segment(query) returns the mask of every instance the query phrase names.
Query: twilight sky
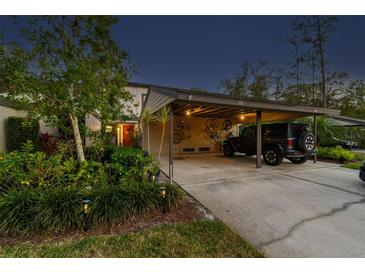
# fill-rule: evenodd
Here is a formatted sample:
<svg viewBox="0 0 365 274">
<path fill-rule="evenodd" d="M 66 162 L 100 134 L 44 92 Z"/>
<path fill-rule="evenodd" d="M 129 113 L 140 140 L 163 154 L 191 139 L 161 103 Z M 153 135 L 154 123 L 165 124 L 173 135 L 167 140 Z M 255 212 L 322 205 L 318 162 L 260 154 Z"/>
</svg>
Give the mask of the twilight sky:
<svg viewBox="0 0 365 274">
<path fill-rule="evenodd" d="M 238 71 L 241 63 L 247 60 L 265 59 L 271 61 L 274 66 L 282 66 L 290 57 L 294 53 L 291 47 L 283 43 L 279 37 L 292 33 L 291 24 L 293 17 L 289 16 L 120 16 L 120 23 L 113 28 L 113 34 L 122 48 L 126 49 L 131 55 L 132 61 L 140 67 L 138 73 L 134 75 L 132 81 L 189 88 L 197 87 L 212 91 L 216 91 L 220 80 L 231 76 Z M 365 16 L 339 16 L 339 29 L 331 36 L 328 49 L 329 66 L 333 69 L 346 69 L 352 79 L 365 79 Z M 17 39 L 17 28 L 25 24 L 25 17 L 20 17 L 18 26 L 14 26 L 11 19 L 0 15 L 0 26 L 4 31 L 7 39 Z"/>
</svg>

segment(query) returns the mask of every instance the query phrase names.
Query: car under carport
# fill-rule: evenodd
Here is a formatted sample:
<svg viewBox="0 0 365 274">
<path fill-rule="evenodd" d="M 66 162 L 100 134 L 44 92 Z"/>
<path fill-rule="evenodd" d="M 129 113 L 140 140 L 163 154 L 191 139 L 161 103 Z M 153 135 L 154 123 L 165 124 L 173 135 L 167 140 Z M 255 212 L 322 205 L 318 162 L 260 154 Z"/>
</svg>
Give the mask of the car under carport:
<svg viewBox="0 0 365 274">
<path fill-rule="evenodd" d="M 304 117 L 314 117 L 314 134 L 316 137 L 316 117 L 320 115 L 338 116 L 340 111 L 326 108 L 284 104 L 267 100 L 258 100 L 225 95 L 220 93 L 207 92 L 199 90 L 191 90 L 150 85 L 143 107 L 153 113 L 157 113 L 161 108 L 169 106 L 169 121 L 166 130 L 168 133 L 162 143 L 162 154 L 169 154 L 169 168 L 168 175 L 171 180 L 173 178 L 174 162 L 174 156 L 189 154 L 201 154 L 203 158 L 207 153 L 216 153 L 221 151 L 220 142 L 214 143 L 210 140 L 209 134 L 214 135 L 215 133 L 207 133 L 208 124 L 209 120 L 215 120 L 217 124 L 217 132 L 224 132 L 224 123 L 229 120 L 232 125 L 232 130 L 234 135 L 238 135 L 239 125 L 256 123 L 256 147 L 257 155 L 262 155 L 262 149 L 261 140 L 262 134 L 261 129 L 263 123 L 267 122 L 286 121 Z M 148 150 L 153 154 L 158 154 L 160 146 L 162 131 L 162 126 L 158 123 L 153 121 L 148 124 L 142 122 L 142 143 L 143 149 Z M 256 168 L 261 168 L 261 157 L 256 157 Z M 178 143 L 176 137 L 180 137 Z"/>
</svg>

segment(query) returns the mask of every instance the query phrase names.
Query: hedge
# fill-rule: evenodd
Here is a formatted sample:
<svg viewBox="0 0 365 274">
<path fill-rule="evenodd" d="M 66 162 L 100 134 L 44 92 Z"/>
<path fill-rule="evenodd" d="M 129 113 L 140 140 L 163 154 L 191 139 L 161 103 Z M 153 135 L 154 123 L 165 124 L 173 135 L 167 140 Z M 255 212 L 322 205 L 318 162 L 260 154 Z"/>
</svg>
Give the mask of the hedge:
<svg viewBox="0 0 365 274">
<path fill-rule="evenodd" d="M 116 223 L 130 218 L 137 214 L 144 213 L 152 209 L 161 208 L 164 200 L 167 209 L 177 206 L 185 193 L 176 185 L 166 182 L 162 183 L 150 182 L 140 182 L 142 183 L 127 185 L 129 184 L 110 185 L 102 184 L 88 190 L 83 190 L 73 187 L 68 188 L 60 187 L 56 187 L 44 190 L 40 188 L 17 189 L 15 188 L 0 196 L 0 235 L 9 235 L 63 232 L 73 230 L 80 230 L 84 228 L 87 221 L 89 229 L 99 225 Z M 86 199 L 90 199 L 90 210 L 86 216 L 83 212 L 82 201 Z M 165 186 L 166 194 L 165 201 L 161 196 L 161 186 Z"/>
<path fill-rule="evenodd" d="M 5 125 L 6 143 L 6 150 L 9 152 L 19 150 L 21 150 L 23 144 L 27 142 L 28 140 L 32 142 L 35 146 L 37 146 L 39 134 L 39 125 L 37 121 L 31 121 L 27 118 L 15 117 L 9 117 L 6 121 Z"/>
</svg>

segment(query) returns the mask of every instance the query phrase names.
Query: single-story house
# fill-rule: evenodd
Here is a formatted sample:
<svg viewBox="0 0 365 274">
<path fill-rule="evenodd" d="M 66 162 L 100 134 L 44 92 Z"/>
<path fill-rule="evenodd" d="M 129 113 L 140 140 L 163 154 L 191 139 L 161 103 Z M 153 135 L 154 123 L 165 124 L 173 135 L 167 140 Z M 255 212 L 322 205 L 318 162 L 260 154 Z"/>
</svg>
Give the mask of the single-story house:
<svg viewBox="0 0 365 274">
<path fill-rule="evenodd" d="M 355 121 L 351 118 L 340 116 L 340 111 L 326 108 L 286 104 L 267 100 L 260 100 L 236 97 L 223 94 L 192 89 L 185 89 L 130 82 L 126 88 L 134 97 L 134 101 L 131 105 L 135 118 L 128 121 L 117 121 L 108 127 L 113 134 L 113 143 L 122 146 L 129 146 L 133 144 L 133 138 L 139 125 L 142 130 L 142 149 L 149 150 L 153 154 L 157 154 L 159 150 L 162 136 L 162 125 L 154 120 L 148 125 L 140 119 L 144 108 L 148 108 L 152 113 L 156 113 L 165 106 L 169 107 L 171 120 L 167 123 L 162 148 L 162 154 L 169 154 L 170 178 L 173 173 L 173 156 L 189 153 L 214 153 L 221 151 L 221 143 L 227 135 L 239 135 L 240 126 L 251 123 L 257 123 L 257 152 L 261 154 L 261 122 L 285 121 L 303 117 L 315 117 L 322 115 L 345 119 L 358 123 L 365 121 Z M 17 116 L 24 117 L 26 112 L 13 109 L 6 101 L 0 101 L 0 150 L 4 150 L 5 146 L 4 131 L 4 122 L 10 116 Z M 85 116 L 85 125 L 92 130 L 100 130 L 100 121 L 92 114 Z M 57 129 L 45 127 L 41 122 L 40 130 L 57 136 Z M 261 161 L 257 158 L 256 167 L 261 168 Z M 92 144 L 92 140 L 87 138 L 86 145 Z M 147 133 L 149 131 L 149 143 Z"/>
</svg>

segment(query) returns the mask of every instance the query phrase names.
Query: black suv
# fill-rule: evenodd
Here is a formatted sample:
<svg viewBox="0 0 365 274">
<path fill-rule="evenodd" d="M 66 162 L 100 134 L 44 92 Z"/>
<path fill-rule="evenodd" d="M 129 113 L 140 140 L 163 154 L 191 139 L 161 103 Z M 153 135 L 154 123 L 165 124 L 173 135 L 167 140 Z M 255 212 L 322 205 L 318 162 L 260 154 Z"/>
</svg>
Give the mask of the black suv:
<svg viewBox="0 0 365 274">
<path fill-rule="evenodd" d="M 296 123 L 277 123 L 275 124 L 270 124 L 262 125 L 262 152 L 264 160 L 268 165 L 273 165 L 273 166 L 281 164 L 283 158 L 289 159 L 292 163 L 297 164 L 305 163 L 310 155 L 314 155 L 316 152 L 314 135 L 311 133 L 309 125 Z M 223 151 L 226 156 L 230 157 L 234 156 L 235 152 L 239 152 L 244 153 L 249 156 L 256 154 L 256 125 L 243 128 L 240 132 L 239 137 L 231 137 L 223 142 Z"/>
</svg>

